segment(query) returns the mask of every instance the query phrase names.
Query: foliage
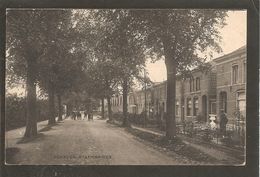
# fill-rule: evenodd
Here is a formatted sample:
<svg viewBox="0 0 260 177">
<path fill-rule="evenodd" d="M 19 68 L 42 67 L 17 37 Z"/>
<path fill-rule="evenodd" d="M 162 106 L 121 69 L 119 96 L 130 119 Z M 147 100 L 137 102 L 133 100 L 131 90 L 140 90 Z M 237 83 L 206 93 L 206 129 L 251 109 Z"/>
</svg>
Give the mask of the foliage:
<svg viewBox="0 0 260 177">
<path fill-rule="evenodd" d="M 100 99 L 107 97 L 108 101 L 112 95 L 118 93 L 123 89 L 124 100 L 132 82 L 136 79 L 146 84 L 150 83 L 149 79 L 143 75 L 146 58 L 150 58 L 154 61 L 164 58 L 167 70 L 167 104 L 166 135 L 171 131 L 171 137 L 175 137 L 175 89 L 176 75 L 186 77 L 194 67 L 207 68 L 205 63 L 206 57 L 201 55 L 210 48 L 218 52 L 222 50 L 219 45 L 220 40 L 219 29 L 225 25 L 226 12 L 222 10 L 192 10 L 188 9 L 164 10 L 70 10 L 32 10 L 9 10 L 7 16 L 7 59 L 8 73 L 7 82 L 12 83 L 27 80 L 28 71 L 34 74 L 31 80 L 31 86 L 38 84 L 43 91 L 54 92 L 59 95 L 65 95 L 66 102 L 76 105 L 76 101 L 89 104 L 93 98 Z M 125 115 L 127 108 L 126 101 L 123 101 Z M 54 93 L 49 93 L 49 97 L 53 97 Z"/>
<path fill-rule="evenodd" d="M 21 127 L 26 125 L 26 99 L 22 97 L 18 97 L 15 95 L 7 95 L 6 100 L 6 107 L 5 111 L 6 123 L 6 130 L 10 130 L 16 128 Z M 37 119 L 38 121 L 47 120 L 48 116 L 47 101 L 45 100 L 38 100 L 37 102 L 38 112 Z"/>
<path fill-rule="evenodd" d="M 26 115 L 25 108 L 26 104 L 25 102 L 26 100 L 22 98 L 15 96 L 7 96 L 6 99 L 6 110 L 5 108 L 6 116 L 5 114 L 6 120 L 6 130 L 7 130 L 25 125 L 26 119 Z"/>
<path fill-rule="evenodd" d="M 205 58 L 200 57 L 199 53 L 203 53 L 210 47 L 218 52 L 222 51 L 219 45 L 221 38 L 219 34 L 219 29 L 225 25 L 225 20 L 226 12 L 222 10 L 185 10 L 163 10 L 159 11 L 153 10 L 130 11 L 136 18 L 135 25 L 138 31 L 142 36 L 141 40 L 143 41 L 145 46 L 148 48 L 147 52 L 153 60 L 157 60 L 166 55 L 166 49 L 168 46 L 165 46 L 166 38 L 169 43 L 169 49 L 175 54 L 171 56 L 170 60 L 176 60 L 178 73 L 182 73 L 187 70 L 191 69 L 194 65 L 198 65 L 202 64 Z"/>
<path fill-rule="evenodd" d="M 153 60 L 157 60 L 164 56 L 167 72 L 167 109 L 166 116 L 167 114 L 166 125 L 166 136 L 173 139 L 176 135 L 175 104 L 176 76 L 181 75 L 185 76 L 190 75 L 191 71 L 190 70 L 195 66 L 201 65 L 205 63 L 205 59 L 199 55 L 204 52 L 209 48 L 210 48 L 218 52 L 221 51 L 219 44 L 221 38 L 219 34 L 219 29 L 225 25 L 224 21 L 225 21 L 226 12 L 222 10 L 189 10 L 180 9 L 176 10 L 130 10 L 131 16 L 135 17 L 134 29 L 136 30 L 135 34 L 139 36 L 139 41 L 147 48 L 146 52 Z"/>
</svg>

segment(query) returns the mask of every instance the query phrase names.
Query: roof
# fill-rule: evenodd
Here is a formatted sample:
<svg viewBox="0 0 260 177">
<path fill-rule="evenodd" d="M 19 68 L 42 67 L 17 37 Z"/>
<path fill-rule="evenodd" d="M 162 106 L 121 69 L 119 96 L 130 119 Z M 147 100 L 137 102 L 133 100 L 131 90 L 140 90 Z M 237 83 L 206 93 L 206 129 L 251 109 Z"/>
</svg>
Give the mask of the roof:
<svg viewBox="0 0 260 177">
<path fill-rule="evenodd" d="M 243 46 L 237 49 L 232 52 L 222 56 L 212 60 L 217 63 L 222 60 L 224 59 L 228 59 L 238 55 L 240 55 L 244 53 L 246 53 L 246 45 Z"/>
</svg>

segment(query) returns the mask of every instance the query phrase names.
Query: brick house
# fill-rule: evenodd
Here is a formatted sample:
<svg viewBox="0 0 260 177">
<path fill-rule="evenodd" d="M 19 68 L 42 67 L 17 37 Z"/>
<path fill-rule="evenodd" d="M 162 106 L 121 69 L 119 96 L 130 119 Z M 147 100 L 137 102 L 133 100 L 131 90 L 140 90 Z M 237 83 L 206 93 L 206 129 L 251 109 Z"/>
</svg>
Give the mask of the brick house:
<svg viewBox="0 0 260 177">
<path fill-rule="evenodd" d="M 226 114 L 228 119 L 229 119 L 228 123 L 229 127 L 233 127 L 238 123 L 244 123 L 246 116 L 246 45 L 233 52 L 218 58 L 214 59 L 215 64 L 216 62 L 217 80 L 216 90 L 217 100 L 217 105 L 216 103 L 217 111 L 218 115 L 222 108 Z M 238 112 L 239 114 L 241 116 L 238 116 Z"/>
<path fill-rule="evenodd" d="M 192 75 L 190 78 L 186 78 L 183 82 L 182 80 L 182 85 L 179 89 L 181 90 L 179 95 L 177 92 L 176 94 L 179 98 L 175 101 L 177 106 L 179 101 L 181 106 L 180 105 L 179 109 L 183 109 L 180 112 L 185 115 L 181 115 L 183 120 L 183 118 L 188 121 L 198 120 L 202 122 L 208 122 L 209 114 L 215 114 L 216 112 L 216 71 L 214 65 L 214 63 L 211 63 L 211 68 L 210 68 L 206 71 L 201 71 L 197 69 L 192 70 Z"/>
<path fill-rule="evenodd" d="M 155 116 L 159 116 L 165 112 L 166 112 L 166 95 L 167 83 L 166 81 L 162 81 L 164 82 L 157 83 L 153 85 L 152 90 L 152 100 L 153 112 Z"/>
<path fill-rule="evenodd" d="M 149 114 L 149 111 L 151 107 L 151 88 L 147 88 L 146 90 L 142 90 L 134 91 L 128 94 L 128 111 L 129 113 L 133 113 L 140 114 L 145 111 L 145 105 L 146 107 L 147 114 Z"/>
<path fill-rule="evenodd" d="M 120 94 L 118 94 L 112 97 L 111 98 L 111 102 L 110 100 L 111 104 L 111 108 L 112 112 L 123 112 L 123 105 L 122 107 L 123 103 L 123 96 Z"/>
<path fill-rule="evenodd" d="M 176 84 L 176 105 L 175 103 L 176 122 L 199 120 L 201 122 L 209 122 L 209 114 L 213 114 L 219 116 L 220 110 L 224 110 L 226 113 L 229 120 L 228 122 L 228 126 L 237 126 L 238 122 L 244 125 L 246 114 L 246 47 L 244 46 L 233 52 L 215 59 L 209 63 L 211 66 L 208 70 L 202 71 L 196 68 L 192 71 L 190 78 L 182 79 L 177 77 Z M 146 106 L 148 118 L 160 118 L 166 111 L 166 106 L 167 80 L 159 83 L 155 83 L 145 91 L 143 90 L 133 91 L 128 94 L 128 112 L 131 113 L 141 114 L 145 108 L 145 93 L 146 95 Z M 117 95 L 112 97 L 111 102 L 113 112 L 122 112 L 122 95 Z"/>
</svg>

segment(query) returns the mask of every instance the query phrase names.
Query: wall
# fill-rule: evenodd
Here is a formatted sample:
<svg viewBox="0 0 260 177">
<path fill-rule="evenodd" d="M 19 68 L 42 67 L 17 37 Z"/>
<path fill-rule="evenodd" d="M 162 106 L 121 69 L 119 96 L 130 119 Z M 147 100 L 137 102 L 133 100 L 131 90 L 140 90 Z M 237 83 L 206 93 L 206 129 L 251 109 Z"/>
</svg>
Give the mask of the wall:
<svg viewBox="0 0 260 177">
<path fill-rule="evenodd" d="M 246 71 L 245 65 L 246 67 L 246 49 L 242 47 L 242 50 L 235 51 L 229 55 L 219 58 L 215 59 L 217 72 L 217 84 L 216 88 L 217 92 L 217 112 L 219 116 L 219 114 L 221 109 L 223 108 L 221 103 L 222 103 L 220 94 L 224 92 L 226 93 L 227 97 L 227 109 L 226 111 L 230 126 L 235 125 L 236 121 L 236 118 L 235 113 L 238 107 L 238 94 L 242 92 L 246 93 L 246 79 L 245 75 Z M 233 65 L 238 65 L 238 78 L 237 83 L 232 83 L 232 66 L 235 66 Z"/>
</svg>

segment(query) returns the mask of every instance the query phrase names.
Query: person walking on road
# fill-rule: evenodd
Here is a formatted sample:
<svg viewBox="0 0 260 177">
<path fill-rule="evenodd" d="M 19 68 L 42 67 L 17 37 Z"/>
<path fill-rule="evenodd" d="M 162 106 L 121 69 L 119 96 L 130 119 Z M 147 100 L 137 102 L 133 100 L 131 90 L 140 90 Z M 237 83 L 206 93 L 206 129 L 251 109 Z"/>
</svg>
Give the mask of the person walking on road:
<svg viewBox="0 0 260 177">
<path fill-rule="evenodd" d="M 77 113 L 77 120 L 81 120 L 81 115 L 79 110 Z"/>
<path fill-rule="evenodd" d="M 88 115 L 87 111 L 85 109 L 84 114 L 84 119 L 87 119 Z"/>
<path fill-rule="evenodd" d="M 72 119 L 75 120 L 76 120 L 76 114 L 74 110 L 72 113 Z"/>
<path fill-rule="evenodd" d="M 91 109 L 88 114 L 88 121 L 91 121 L 89 120 L 93 121 L 93 113 Z"/>
</svg>

